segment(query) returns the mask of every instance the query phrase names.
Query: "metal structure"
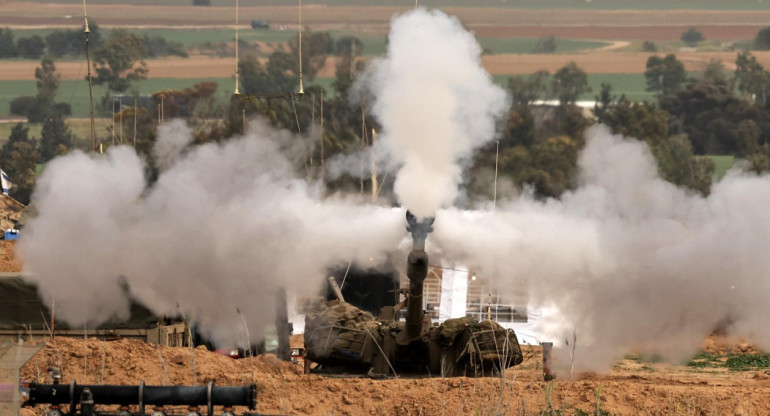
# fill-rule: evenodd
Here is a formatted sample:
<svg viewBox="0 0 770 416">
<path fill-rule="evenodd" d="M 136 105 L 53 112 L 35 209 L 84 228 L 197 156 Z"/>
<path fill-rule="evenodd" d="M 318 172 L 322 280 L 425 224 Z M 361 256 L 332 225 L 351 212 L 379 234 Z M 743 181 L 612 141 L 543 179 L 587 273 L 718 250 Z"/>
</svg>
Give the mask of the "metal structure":
<svg viewBox="0 0 770 416">
<path fill-rule="evenodd" d="M 446 376 L 484 376 L 501 374 L 508 367 L 521 363 L 523 358 L 515 333 L 490 320 L 476 321 L 466 317 L 447 320 L 440 325 L 433 323 L 423 309 L 423 295 L 424 283 L 428 273 L 429 259 L 425 249 L 425 242 L 432 230 L 433 218 L 418 219 L 407 211 L 407 230 L 412 234 L 413 246 L 407 258 L 408 288 L 399 290 L 404 299 L 394 306 L 384 306 L 377 317 L 346 302 L 341 298 L 316 305 L 306 314 L 305 333 L 306 359 L 318 364 L 317 370 L 329 373 L 345 373 L 364 372 L 373 377 L 394 377 L 400 374 Z"/>
<path fill-rule="evenodd" d="M 34 345 L 8 342 L 0 345 L 0 415 L 17 415 L 22 401 L 22 397 L 19 388 L 20 369 L 34 354 L 44 347 L 44 344 Z"/>
<path fill-rule="evenodd" d="M 249 411 L 242 413 L 247 416 L 256 415 L 257 397 L 256 385 L 242 386 L 215 386 L 212 381 L 205 386 L 146 386 L 143 382 L 135 386 L 79 385 L 73 380 L 70 384 L 46 384 L 30 383 L 26 385 L 28 397 L 24 405 L 29 406 L 47 404 L 51 406 L 48 416 L 169 416 L 173 414 L 164 410 L 168 406 L 182 406 L 188 409 L 181 414 L 189 416 L 202 416 L 204 409 L 206 415 L 233 416 L 235 406 L 246 407 Z M 117 410 L 104 412 L 95 410 L 102 405 L 116 406 Z"/>
</svg>

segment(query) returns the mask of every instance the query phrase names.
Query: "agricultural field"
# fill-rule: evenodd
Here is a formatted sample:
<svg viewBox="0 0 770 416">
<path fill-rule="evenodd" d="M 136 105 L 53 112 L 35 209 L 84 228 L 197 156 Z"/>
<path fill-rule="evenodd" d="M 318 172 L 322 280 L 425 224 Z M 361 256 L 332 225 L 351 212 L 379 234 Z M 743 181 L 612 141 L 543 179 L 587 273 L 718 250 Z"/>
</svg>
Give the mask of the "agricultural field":
<svg viewBox="0 0 770 416">
<path fill-rule="evenodd" d="M 710 60 L 720 60 L 729 72 L 734 69 L 736 50 L 748 46 L 756 33 L 770 21 L 770 6 L 754 1 L 725 2 L 714 0 L 647 1 L 613 0 L 575 1 L 553 0 L 478 0 L 470 7 L 460 0 L 434 0 L 420 3 L 430 7 L 441 7 L 460 18 L 475 34 L 484 51 L 483 64 L 499 85 L 506 85 L 510 75 L 527 75 L 543 69 L 552 73 L 572 61 L 587 73 L 592 91 L 581 96 L 580 100 L 593 100 L 603 82 L 611 84 L 616 92 L 634 100 L 655 100 L 653 94 L 647 91 L 643 74 L 649 54 L 642 49 L 643 41 L 652 40 L 660 53 L 676 53 L 691 74 L 702 71 Z M 229 0 L 212 0 L 212 7 L 193 7 L 188 0 L 133 1 L 119 0 L 96 0 L 89 3 L 89 17 L 99 23 L 105 37 L 117 27 L 125 27 L 140 35 L 160 36 L 169 41 L 181 43 L 192 54 L 190 58 L 147 59 L 150 79 L 136 84 L 131 93 L 148 94 L 163 89 L 182 89 L 201 81 L 218 82 L 216 102 L 225 103 L 233 88 L 234 57 L 197 55 L 206 44 L 233 44 L 233 3 Z M 375 0 L 360 8 L 360 2 L 349 0 L 316 1 L 304 0 L 303 20 L 307 29 L 328 31 L 334 39 L 349 35 L 361 38 L 366 56 L 380 55 L 386 50 L 388 24 L 393 14 L 408 10 L 412 3 Z M 241 50 L 241 54 L 254 53 L 262 59 L 296 35 L 297 9 L 283 1 L 269 0 L 264 2 L 241 4 L 241 39 L 251 44 Z M 10 23 L 17 38 L 35 35 L 45 36 L 56 28 L 77 28 L 79 23 L 80 4 L 69 0 L 37 1 L 8 1 L 1 3 L 0 24 Z M 35 91 L 33 73 L 38 61 L 0 60 L 0 116 L 8 116 L 10 100 L 20 95 L 33 95 Z M 63 81 L 57 99 L 71 104 L 74 117 L 85 117 L 88 111 L 84 61 L 65 57 L 55 63 Z M 330 94 L 337 60 L 331 55 L 313 83 L 324 86 Z M 693 49 L 678 39 L 688 26 L 697 26 L 707 39 Z M 556 51 L 546 54 L 530 54 L 541 37 L 555 36 Z M 253 18 L 269 21 L 271 29 L 252 30 L 248 24 Z M 755 52 L 759 62 L 770 67 L 770 52 Z M 94 94 L 100 100 L 106 93 L 106 89 L 97 85 Z"/>
<path fill-rule="evenodd" d="M 581 100 L 593 100 L 594 96 L 600 90 L 602 82 L 611 84 L 618 93 L 625 93 L 629 99 L 638 100 L 653 100 L 654 96 L 645 90 L 645 82 L 642 74 L 589 74 L 589 84 L 592 88 L 592 92 L 581 96 Z M 156 91 L 167 89 L 182 89 L 193 86 L 196 82 L 209 81 L 217 82 L 218 89 L 215 95 L 217 102 L 224 104 L 231 94 L 234 87 L 234 81 L 230 78 L 202 78 L 198 79 L 168 78 L 151 78 L 136 84 L 136 91 L 140 94 L 150 94 Z M 64 80 L 61 85 L 57 100 L 71 105 L 74 117 L 86 117 L 88 113 L 88 96 L 87 83 L 80 80 Z M 30 80 L 23 81 L 0 81 L 0 114 L 8 114 L 10 101 L 16 97 L 24 95 L 34 95 L 36 90 L 35 82 Z M 334 77 L 320 77 L 307 85 L 320 85 L 328 91 L 331 98 L 334 94 L 332 86 Z M 506 86 L 509 75 L 498 75 L 493 78 L 500 86 Z M 94 96 L 101 99 L 107 91 L 104 87 L 99 86 L 94 88 Z"/>
<path fill-rule="evenodd" d="M 448 6 L 441 8 L 471 27 L 478 25 L 489 26 L 532 26 L 534 22 L 539 26 L 608 26 L 633 28 L 647 26 L 656 27 L 681 26 L 752 25 L 756 26 L 767 25 L 770 9 L 740 10 L 634 10 L 556 9 L 523 9 L 476 7 L 458 7 Z M 94 4 L 89 7 L 89 15 L 104 25 L 157 27 L 167 25 L 188 26 L 233 26 L 234 14 L 232 4 L 225 7 L 202 7 L 162 5 L 109 4 Z M 414 4 L 406 1 L 403 5 L 369 6 L 364 7 L 354 6 L 306 5 L 303 11 L 303 24 L 317 29 L 350 28 L 385 28 L 395 14 L 408 10 Z M 80 23 L 75 17 L 82 15 L 82 7 L 74 3 L 64 4 L 47 3 L 30 8 L 26 2 L 5 2 L 2 7 L 4 12 L 0 16 L 0 24 L 21 27 L 36 25 L 72 26 Z M 281 6 L 247 6 L 241 7 L 243 22 L 256 18 L 266 20 L 270 23 L 296 26 L 298 17 L 296 6 L 285 4 Z"/>
<path fill-rule="evenodd" d="M 578 0 L 474 0 L 473 7 L 502 8 L 557 9 L 621 10 L 625 9 L 648 10 L 665 10 L 684 9 L 707 10 L 767 10 L 768 6 L 760 1 L 750 0 L 725 1 L 721 0 L 648 0 L 643 2 L 631 0 L 596 0 L 592 1 Z M 183 6 L 192 4 L 191 0 L 162 0 L 158 1 L 150 0 L 91 0 L 89 4 L 179 5 Z M 464 0 L 419 0 L 420 4 L 429 7 L 448 7 L 467 6 L 468 2 Z M 303 3 L 308 5 L 317 4 L 340 6 L 361 4 L 356 0 L 304 0 Z M 394 3 L 413 4 L 410 0 L 403 0 L 396 2 L 389 0 L 369 0 L 367 4 L 382 6 L 393 5 Z M 265 6 L 286 5 L 284 0 L 263 0 L 258 3 Z M 52 3 L 71 4 L 71 0 L 23 0 L 27 2 Z M 232 0 L 211 0 L 211 6 L 227 7 L 232 4 Z"/>
<path fill-rule="evenodd" d="M 88 148 L 90 145 L 90 120 L 87 118 L 73 118 L 66 119 L 67 124 L 74 136 L 81 142 L 75 147 L 82 148 Z M 0 145 L 6 142 L 10 135 L 12 128 L 20 121 L 16 120 L 2 120 L 0 123 Z M 102 135 L 106 134 L 111 123 L 109 118 L 95 118 L 95 125 L 97 134 Z M 28 132 L 29 137 L 41 138 L 42 123 L 28 123 L 24 122 L 25 127 L 29 129 Z"/>
</svg>

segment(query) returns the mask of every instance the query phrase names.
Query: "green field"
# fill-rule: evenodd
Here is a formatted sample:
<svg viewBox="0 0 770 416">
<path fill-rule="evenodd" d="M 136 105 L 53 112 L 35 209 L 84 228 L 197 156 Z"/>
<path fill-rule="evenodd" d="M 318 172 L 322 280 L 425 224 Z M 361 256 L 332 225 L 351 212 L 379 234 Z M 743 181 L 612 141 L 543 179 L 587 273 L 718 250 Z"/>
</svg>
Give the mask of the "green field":
<svg viewBox="0 0 770 416">
<path fill-rule="evenodd" d="M 136 92 L 142 94 L 150 94 L 154 92 L 169 89 L 183 89 L 191 86 L 198 82 L 207 81 L 216 81 L 219 86 L 216 97 L 223 102 L 231 95 L 235 82 L 228 78 L 175 79 L 156 78 L 135 83 Z M 60 85 L 56 100 L 60 102 L 69 103 L 72 107 L 73 117 L 88 117 L 88 85 L 86 81 L 80 80 L 63 80 Z M 9 104 L 11 100 L 19 96 L 36 94 L 36 81 L 0 81 L 0 115 L 8 115 L 10 110 Z M 94 86 L 94 103 L 99 103 L 108 90 L 103 86 Z"/>
<path fill-rule="evenodd" d="M 608 83 L 612 85 L 614 90 L 614 94 L 618 95 L 625 94 L 628 99 L 636 101 L 654 101 L 655 97 L 653 93 L 646 91 L 646 82 L 643 74 L 588 74 L 588 82 L 593 91 L 583 95 L 578 99 L 582 100 L 593 101 L 601 89 L 601 83 Z M 492 78 L 499 85 L 506 87 L 508 82 L 509 75 L 497 75 Z"/>
<path fill-rule="evenodd" d="M 90 120 L 82 118 L 71 118 L 66 120 L 69 127 L 74 136 L 80 139 L 80 141 L 88 141 L 86 147 L 90 146 L 90 131 Z M 0 145 L 4 144 L 10 135 L 12 128 L 18 123 L 12 122 L 4 121 L 0 123 Z M 30 124 L 32 123 L 25 123 L 25 126 L 29 129 L 28 133 L 29 137 L 41 138 L 42 123 Z M 107 128 L 110 123 L 109 119 L 99 118 L 95 120 L 95 127 L 98 135 L 103 135 L 108 131 Z"/>
<path fill-rule="evenodd" d="M 643 74 L 589 74 L 588 79 L 593 91 L 581 97 L 582 100 L 593 100 L 600 88 L 602 82 L 610 83 L 614 87 L 616 95 L 625 94 L 631 100 L 654 100 L 654 94 L 645 91 L 645 80 Z M 219 87 L 215 96 L 219 102 L 224 103 L 233 91 L 233 79 L 227 78 L 175 79 L 153 78 L 135 84 L 137 93 L 147 94 L 166 89 L 183 89 L 202 81 L 214 81 L 218 83 Z M 56 101 L 68 103 L 72 106 L 73 116 L 78 117 L 86 117 L 88 113 L 88 89 L 86 81 L 76 80 L 65 80 L 61 82 Z M 0 81 L 0 115 L 8 115 L 10 110 L 9 104 L 11 100 L 19 96 L 36 94 L 36 81 Z M 306 85 L 316 84 L 324 87 L 332 97 L 332 84 L 335 78 L 319 78 Z M 102 86 L 95 86 L 94 91 L 95 102 L 99 102 L 108 90 Z M 502 86 L 507 86 L 508 75 L 499 75 L 494 77 L 495 82 Z"/>
<path fill-rule="evenodd" d="M 593 92 L 580 97 L 584 100 L 593 100 L 600 88 L 602 82 L 607 82 L 613 85 L 617 94 L 625 93 L 628 98 L 634 100 L 654 100 L 653 94 L 645 91 L 645 82 L 643 74 L 589 74 L 588 79 Z M 216 81 L 219 86 L 216 96 L 219 102 L 224 103 L 231 94 L 234 86 L 231 78 L 174 79 L 152 78 L 135 84 L 137 93 L 147 94 L 166 89 L 183 89 L 203 81 Z M 86 117 L 88 113 L 88 90 L 86 81 L 76 80 L 65 80 L 61 82 L 56 101 L 68 103 L 72 106 L 73 117 Z M 36 81 L 0 81 L 0 115 L 9 115 L 10 107 L 10 101 L 19 96 L 36 95 Z M 323 87 L 332 95 L 332 84 L 335 78 L 318 78 L 312 83 Z M 95 102 L 99 102 L 108 90 L 102 86 L 94 86 L 94 92 Z M 500 75 L 494 77 L 495 82 L 502 86 L 507 86 L 508 75 Z"/>
<path fill-rule="evenodd" d="M 707 156 L 714 161 L 715 165 L 715 176 L 720 180 L 733 165 L 736 157 L 729 155 L 724 156 Z"/>
<path fill-rule="evenodd" d="M 135 84 L 135 91 L 140 94 L 151 94 L 157 91 L 172 89 L 182 89 L 193 86 L 196 82 L 211 81 L 217 82 L 218 88 L 215 97 L 218 103 L 225 104 L 233 92 L 234 82 L 231 78 L 172 79 L 156 78 L 142 81 Z M 87 117 L 89 113 L 88 100 L 88 86 L 86 81 L 76 80 L 65 80 L 61 82 L 56 101 L 68 103 L 72 106 L 72 117 Z M 0 116 L 8 116 L 10 111 L 10 101 L 17 97 L 27 95 L 32 96 L 36 94 L 36 81 L 0 81 Z M 335 78 L 318 78 L 312 84 L 320 85 L 328 91 L 332 91 L 332 84 Z M 98 104 L 107 92 L 106 88 L 102 86 L 94 86 L 94 102 Z M 312 83 L 305 83 L 306 87 Z"/>
<path fill-rule="evenodd" d="M 765 2 L 754 0 L 596 0 L 590 1 L 578 0 L 475 0 L 471 2 L 467 0 L 419 0 L 419 4 L 431 7 L 480 7 L 545 9 L 564 8 L 568 9 L 617 10 L 623 9 L 640 10 L 697 9 L 704 10 L 767 10 L 770 6 Z M 407 6 L 414 5 L 414 0 L 304 0 L 302 4 L 322 4 L 334 6 L 397 6 L 402 5 Z M 183 6 L 192 4 L 192 0 L 89 0 L 89 4 L 179 5 Z M 284 0 L 261 0 L 258 4 L 262 6 L 286 6 L 296 2 L 288 2 Z M 211 0 L 212 6 L 228 7 L 233 5 L 233 0 Z M 73 0 L 21 0 L 29 2 L 56 3 L 73 3 Z"/>
</svg>

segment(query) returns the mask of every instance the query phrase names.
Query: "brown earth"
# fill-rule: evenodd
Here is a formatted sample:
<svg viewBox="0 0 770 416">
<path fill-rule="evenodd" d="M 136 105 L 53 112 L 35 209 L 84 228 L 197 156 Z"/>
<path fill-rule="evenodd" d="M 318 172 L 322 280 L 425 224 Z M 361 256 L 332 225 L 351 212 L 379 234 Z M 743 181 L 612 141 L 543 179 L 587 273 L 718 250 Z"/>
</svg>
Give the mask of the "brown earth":
<svg viewBox="0 0 770 416">
<path fill-rule="evenodd" d="M 45 368 L 56 365 L 62 369 L 64 383 L 75 378 L 78 383 L 137 384 L 143 379 L 150 385 L 179 384 L 202 384 L 212 380 L 219 385 L 242 385 L 256 381 L 258 388 L 258 412 L 270 414 L 310 415 L 419 415 L 462 414 L 538 415 L 551 406 L 555 409 L 580 409 L 594 414 L 598 402 L 602 409 L 614 415 L 699 415 L 770 414 L 770 376 L 765 372 L 700 371 L 692 368 L 659 364 L 647 364 L 626 360 L 620 363 L 607 375 L 577 374 L 572 377 L 562 373 L 554 382 L 544 383 L 539 363 L 541 359 L 539 348 L 525 347 L 525 363 L 506 372 L 505 378 L 441 378 L 374 380 L 366 378 L 327 378 L 316 375 L 304 375 L 299 366 L 281 362 L 271 355 L 235 360 L 209 352 L 200 346 L 194 350 L 195 378 L 191 364 L 192 351 L 187 348 L 158 347 L 129 340 L 105 342 L 94 339 L 86 341 L 58 337 L 55 343 L 51 342 L 23 368 L 22 375 L 27 380 L 45 381 Z M 42 406 L 35 411 L 42 414 Z"/>
<path fill-rule="evenodd" d="M 19 272 L 22 270 L 22 266 L 21 262 L 16 259 L 14 251 L 16 241 L 12 240 L 8 241 L 2 240 L 4 241 L 0 241 L 0 272 Z"/>
<path fill-rule="evenodd" d="M 553 35 L 558 38 L 575 39 L 615 40 L 647 40 L 654 41 L 679 40 L 682 34 L 689 26 L 676 25 L 668 26 L 657 25 L 643 26 L 540 26 L 527 25 L 515 26 L 489 26 L 470 24 L 469 28 L 479 37 L 498 37 L 502 38 L 519 37 L 541 37 Z M 708 39 L 731 41 L 746 40 L 753 39 L 756 35 L 766 25 L 700 25 L 696 28 Z"/>
<path fill-rule="evenodd" d="M 657 26 L 744 25 L 765 26 L 770 19 L 770 11 L 658 10 L 542 10 L 501 8 L 447 7 L 442 10 L 459 17 L 465 24 L 507 26 L 612 26 L 616 27 Z M 90 5 L 88 9 L 90 17 L 102 24 L 113 25 L 130 25 L 134 24 L 151 25 L 165 24 L 200 25 L 232 25 L 233 15 L 232 7 L 204 7 L 116 4 L 112 5 Z M 372 6 L 343 6 L 303 5 L 303 22 L 312 28 L 321 25 L 337 25 L 343 27 L 386 26 L 394 14 L 403 12 L 411 8 L 410 3 L 404 1 L 403 6 L 394 7 Z M 2 3 L 0 7 L 0 25 L 66 25 L 79 26 L 82 9 L 80 3 L 58 4 L 36 3 L 32 8 L 28 2 L 17 2 Z M 258 16 L 274 24 L 297 25 L 297 9 L 293 4 L 286 6 L 241 7 L 241 17 Z"/>
<path fill-rule="evenodd" d="M 605 51 L 599 52 L 586 51 L 582 53 L 560 54 L 505 54 L 484 56 L 482 60 L 485 68 L 493 75 L 520 74 L 530 74 L 543 69 L 553 72 L 573 60 L 587 73 L 644 73 L 649 53 L 640 53 Z M 218 58 L 202 56 L 192 56 L 188 58 L 171 58 L 146 61 L 150 78 L 166 78 L 197 79 L 209 77 L 222 78 L 232 77 L 234 73 L 234 58 Z M 721 60 L 727 69 L 733 70 L 736 56 L 736 52 L 678 52 L 677 56 L 689 71 L 701 71 L 711 59 Z M 0 61 L 0 80 L 34 80 L 34 72 L 39 63 L 32 61 Z M 84 62 L 57 62 L 55 66 L 63 79 L 84 79 L 86 75 L 86 67 Z M 330 56 L 327 60 L 325 67 L 318 73 L 318 77 L 334 77 L 336 60 Z M 755 52 L 758 61 L 765 67 L 770 66 L 770 52 Z"/>
</svg>

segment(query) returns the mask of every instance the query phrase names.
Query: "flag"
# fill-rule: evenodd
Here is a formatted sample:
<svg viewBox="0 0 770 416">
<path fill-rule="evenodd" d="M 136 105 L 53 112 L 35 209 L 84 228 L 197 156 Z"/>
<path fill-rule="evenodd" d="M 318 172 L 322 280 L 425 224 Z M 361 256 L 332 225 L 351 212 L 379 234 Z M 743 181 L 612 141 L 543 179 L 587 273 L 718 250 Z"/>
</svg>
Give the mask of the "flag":
<svg viewBox="0 0 770 416">
<path fill-rule="evenodd" d="M 2 185 L 2 192 L 7 195 L 9 191 L 12 184 L 8 176 L 4 171 L 0 170 L 0 181 Z"/>
</svg>

